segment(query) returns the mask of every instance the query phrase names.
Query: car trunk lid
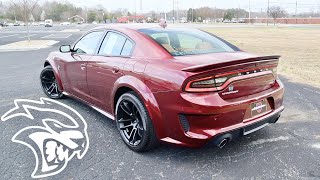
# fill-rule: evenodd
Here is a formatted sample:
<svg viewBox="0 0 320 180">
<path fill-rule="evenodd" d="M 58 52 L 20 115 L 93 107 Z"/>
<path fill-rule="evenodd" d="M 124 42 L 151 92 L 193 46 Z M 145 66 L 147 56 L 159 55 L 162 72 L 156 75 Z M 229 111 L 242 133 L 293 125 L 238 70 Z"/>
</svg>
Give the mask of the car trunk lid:
<svg viewBox="0 0 320 180">
<path fill-rule="evenodd" d="M 210 91 L 214 90 L 219 92 L 220 96 L 224 99 L 229 99 L 241 97 L 261 92 L 266 90 L 274 86 L 277 77 L 276 70 L 280 56 L 256 56 L 242 52 L 238 52 L 234 53 L 220 53 L 213 55 L 206 55 L 194 56 L 191 61 L 191 57 L 177 57 L 176 60 L 186 65 L 180 69 L 191 74 L 184 86 L 193 85 L 190 82 L 208 77 L 212 77 L 215 79 L 224 78 L 227 80 L 218 86 L 210 89 Z M 202 91 L 194 91 L 198 93 Z"/>
</svg>

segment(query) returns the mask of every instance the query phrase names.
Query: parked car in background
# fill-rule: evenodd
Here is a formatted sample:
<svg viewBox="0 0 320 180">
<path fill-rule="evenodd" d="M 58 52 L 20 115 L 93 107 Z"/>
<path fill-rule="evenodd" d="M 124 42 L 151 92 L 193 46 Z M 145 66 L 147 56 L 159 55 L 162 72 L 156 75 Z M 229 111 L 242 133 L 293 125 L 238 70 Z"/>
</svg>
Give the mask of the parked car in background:
<svg viewBox="0 0 320 180">
<path fill-rule="evenodd" d="M 39 26 L 44 26 L 45 24 L 45 22 L 39 22 Z"/>
<path fill-rule="evenodd" d="M 228 19 L 226 19 L 221 22 L 225 23 L 232 23 L 232 21 Z"/>
<path fill-rule="evenodd" d="M 53 27 L 53 23 L 52 19 L 47 19 L 47 21 L 46 19 L 44 23 L 45 27 Z"/>
<path fill-rule="evenodd" d="M 61 23 L 59 24 L 61 25 L 70 25 L 70 22 L 63 22 Z"/>
<path fill-rule="evenodd" d="M 34 22 L 30 25 L 34 26 L 38 26 L 40 25 L 36 22 Z"/>
<path fill-rule="evenodd" d="M 7 26 L 14 26 L 14 23 L 7 23 Z"/>
<path fill-rule="evenodd" d="M 113 27 L 108 26 L 91 29 L 72 45 L 64 45 L 60 47 L 60 52 L 52 52 L 43 64 L 43 69 L 40 75 L 41 84 L 44 92 L 50 98 L 58 99 L 67 96 L 78 98 L 106 116 L 115 121 L 120 135 L 125 144 L 134 151 L 145 151 L 156 147 L 159 141 L 190 147 L 200 147 L 211 142 L 221 148 L 237 137 L 247 135 L 269 125 L 277 122 L 284 108 L 283 103 L 284 87 L 277 74 L 277 68 L 279 61 L 279 56 L 260 56 L 245 52 L 228 42 L 212 34 L 196 29 L 153 28 Z"/>
<path fill-rule="evenodd" d="M 231 21 L 231 23 L 238 23 L 238 20 L 235 18 L 234 17 Z"/>
<path fill-rule="evenodd" d="M 0 21 L 0 26 L 3 27 L 7 27 L 8 26 L 7 22 L 3 21 Z"/>
<path fill-rule="evenodd" d="M 20 26 L 20 22 L 18 21 L 17 20 L 14 24 L 14 26 Z"/>
<path fill-rule="evenodd" d="M 238 23 L 245 23 L 245 20 L 243 19 L 238 19 Z"/>
</svg>

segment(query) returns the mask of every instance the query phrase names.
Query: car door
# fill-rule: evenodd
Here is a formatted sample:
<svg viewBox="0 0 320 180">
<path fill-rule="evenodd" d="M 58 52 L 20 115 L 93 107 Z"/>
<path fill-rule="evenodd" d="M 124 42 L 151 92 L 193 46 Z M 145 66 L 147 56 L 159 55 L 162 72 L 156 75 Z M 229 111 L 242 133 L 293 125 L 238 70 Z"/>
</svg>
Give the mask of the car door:
<svg viewBox="0 0 320 180">
<path fill-rule="evenodd" d="M 63 59 L 67 62 L 64 63 L 61 75 L 62 75 L 64 88 L 67 92 L 85 101 L 90 102 L 90 93 L 88 89 L 87 82 L 87 68 L 86 70 L 87 63 L 90 59 L 95 54 L 98 47 L 105 32 L 106 31 L 92 31 L 83 36 L 74 46 L 72 52 Z"/>
<path fill-rule="evenodd" d="M 133 47 L 133 42 L 124 35 L 120 33 L 112 31 L 109 31 L 106 35 L 102 43 L 99 51 L 97 56 L 92 57 L 88 62 L 87 67 L 87 81 L 90 92 L 95 106 L 99 108 L 108 112 L 112 112 L 111 110 L 113 99 L 111 99 L 111 95 L 113 86 L 117 79 L 123 75 L 122 71 L 123 67 L 126 62 L 130 57 Z"/>
</svg>

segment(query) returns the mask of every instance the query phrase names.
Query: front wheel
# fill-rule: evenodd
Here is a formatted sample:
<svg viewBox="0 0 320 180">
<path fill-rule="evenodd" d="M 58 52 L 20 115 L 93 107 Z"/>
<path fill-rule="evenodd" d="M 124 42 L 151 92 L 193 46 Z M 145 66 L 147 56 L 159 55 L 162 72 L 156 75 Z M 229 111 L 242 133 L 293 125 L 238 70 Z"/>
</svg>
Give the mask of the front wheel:
<svg viewBox="0 0 320 180">
<path fill-rule="evenodd" d="M 61 92 L 55 77 L 54 72 L 51 66 L 46 66 L 42 71 L 40 74 L 41 85 L 44 92 L 47 96 L 53 99 L 59 99 L 63 97 L 63 96 L 62 92 Z"/>
<path fill-rule="evenodd" d="M 117 127 L 120 133 L 122 139 L 131 150 L 138 152 L 147 151 L 154 148 L 158 145 L 158 141 L 156 137 L 152 121 L 149 115 L 147 110 L 142 102 L 136 93 L 132 92 L 129 92 L 122 95 L 117 102 L 116 107 L 116 119 Z"/>
</svg>

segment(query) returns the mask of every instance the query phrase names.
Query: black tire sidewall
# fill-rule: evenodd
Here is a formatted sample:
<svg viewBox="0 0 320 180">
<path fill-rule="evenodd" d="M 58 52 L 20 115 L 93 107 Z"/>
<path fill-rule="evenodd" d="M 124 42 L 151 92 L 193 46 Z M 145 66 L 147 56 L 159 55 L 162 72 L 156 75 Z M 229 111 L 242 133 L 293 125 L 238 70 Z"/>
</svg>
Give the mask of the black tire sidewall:
<svg viewBox="0 0 320 180">
<path fill-rule="evenodd" d="M 129 148 L 137 152 L 146 151 L 150 140 L 151 133 L 150 131 L 150 127 L 153 128 L 148 112 L 144 105 L 140 99 L 135 93 L 131 92 L 130 92 L 122 95 L 118 100 L 116 106 L 115 114 L 115 118 L 118 130 L 122 139 Z M 145 128 L 143 132 L 143 136 L 141 141 L 137 146 L 133 146 L 129 144 L 124 140 L 119 128 L 118 118 L 117 117 L 117 113 L 119 106 L 119 104 L 124 100 L 126 100 L 131 102 L 135 105 L 139 112 L 141 116 L 143 116 L 142 120 L 146 128 Z"/>
<path fill-rule="evenodd" d="M 61 88 L 60 88 L 58 84 L 59 96 L 51 96 L 45 89 L 43 85 L 41 77 L 42 77 L 43 73 L 48 71 L 52 71 L 55 77 L 55 74 L 52 67 L 51 66 L 47 66 L 41 71 L 40 76 L 40 84 L 44 93 L 50 98 L 53 99 L 60 99 L 64 96 L 60 91 Z M 55 78 L 56 80 L 56 77 Z"/>
</svg>

